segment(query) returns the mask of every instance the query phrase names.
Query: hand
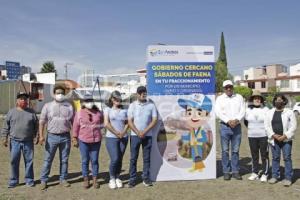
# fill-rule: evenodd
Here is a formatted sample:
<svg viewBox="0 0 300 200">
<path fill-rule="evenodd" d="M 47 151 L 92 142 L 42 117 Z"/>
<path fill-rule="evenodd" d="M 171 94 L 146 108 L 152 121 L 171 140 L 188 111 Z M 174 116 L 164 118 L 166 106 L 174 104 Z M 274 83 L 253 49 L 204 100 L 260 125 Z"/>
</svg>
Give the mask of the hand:
<svg viewBox="0 0 300 200">
<path fill-rule="evenodd" d="M 282 136 L 279 136 L 278 141 L 282 142 L 283 141 L 287 139 L 287 136 L 283 134 Z"/>
<path fill-rule="evenodd" d="M 236 127 L 240 122 L 240 121 L 236 119 L 234 121 Z"/>
<path fill-rule="evenodd" d="M 38 141 L 40 142 L 37 142 L 41 145 L 44 145 L 42 144 L 46 141 L 45 140 L 44 136 L 40 136 Z"/>
<path fill-rule="evenodd" d="M 125 133 L 123 132 L 119 132 L 118 136 L 120 139 L 123 138 L 123 137 Z"/>
<path fill-rule="evenodd" d="M 115 134 L 117 138 L 122 138 L 121 133 L 121 132 L 116 131 Z"/>
<path fill-rule="evenodd" d="M 72 142 L 73 146 L 74 147 L 78 148 L 79 146 L 77 138 L 72 138 Z"/>
<path fill-rule="evenodd" d="M 141 139 L 144 138 L 146 133 L 143 132 L 145 131 L 139 131 L 138 135 Z"/>
<path fill-rule="evenodd" d="M 228 124 L 231 128 L 234 128 L 236 126 L 234 120 L 230 120 L 229 119 Z"/>
<path fill-rule="evenodd" d="M 275 134 L 271 136 L 273 137 L 272 138 L 278 141 L 279 141 L 280 135 L 276 134 Z"/>
<path fill-rule="evenodd" d="M 39 135 L 37 134 L 33 141 L 36 146 L 39 142 Z"/>
<path fill-rule="evenodd" d="M 8 145 L 8 139 L 9 138 L 6 137 L 2 138 L 1 142 L 4 147 L 7 147 Z"/>
</svg>

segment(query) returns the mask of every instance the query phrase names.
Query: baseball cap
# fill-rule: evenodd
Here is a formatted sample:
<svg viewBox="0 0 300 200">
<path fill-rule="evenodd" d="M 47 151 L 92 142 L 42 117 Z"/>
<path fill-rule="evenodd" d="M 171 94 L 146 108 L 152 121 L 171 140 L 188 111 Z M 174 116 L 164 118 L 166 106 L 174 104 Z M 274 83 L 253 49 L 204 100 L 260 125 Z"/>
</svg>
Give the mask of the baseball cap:
<svg viewBox="0 0 300 200">
<path fill-rule="evenodd" d="M 147 93 L 147 90 L 145 86 L 139 86 L 137 89 L 137 94 Z"/>
<path fill-rule="evenodd" d="M 24 92 L 18 92 L 16 98 L 18 99 L 22 97 L 29 98 L 29 94 L 28 94 Z"/>
<path fill-rule="evenodd" d="M 231 80 L 225 80 L 223 83 L 223 87 L 230 85 L 233 86 L 233 84 Z"/>
</svg>

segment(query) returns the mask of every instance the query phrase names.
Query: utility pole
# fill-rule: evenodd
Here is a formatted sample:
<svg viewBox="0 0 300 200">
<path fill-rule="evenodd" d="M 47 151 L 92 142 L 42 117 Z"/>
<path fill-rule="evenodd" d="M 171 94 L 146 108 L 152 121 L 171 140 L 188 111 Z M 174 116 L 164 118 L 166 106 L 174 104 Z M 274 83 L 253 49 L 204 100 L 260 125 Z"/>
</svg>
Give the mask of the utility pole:
<svg viewBox="0 0 300 200">
<path fill-rule="evenodd" d="M 65 69 L 65 80 L 69 79 L 68 78 L 68 65 L 73 65 L 73 63 L 65 63 L 65 67 L 64 65 Z"/>
</svg>

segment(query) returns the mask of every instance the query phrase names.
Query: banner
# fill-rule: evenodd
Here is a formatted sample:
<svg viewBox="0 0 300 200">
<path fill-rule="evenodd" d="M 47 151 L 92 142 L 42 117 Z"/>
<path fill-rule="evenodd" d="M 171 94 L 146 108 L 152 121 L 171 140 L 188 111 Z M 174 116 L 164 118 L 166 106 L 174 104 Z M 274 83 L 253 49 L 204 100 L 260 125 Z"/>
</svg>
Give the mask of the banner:
<svg viewBox="0 0 300 200">
<path fill-rule="evenodd" d="M 150 176 L 153 181 L 188 180 L 207 179 L 211 179 L 216 178 L 216 171 L 215 116 L 213 110 L 215 99 L 215 89 L 214 48 L 211 46 L 176 46 L 157 45 L 148 47 L 147 56 L 147 87 L 149 99 L 153 101 L 158 109 L 159 117 L 159 122 L 154 131 L 151 158 Z"/>
</svg>

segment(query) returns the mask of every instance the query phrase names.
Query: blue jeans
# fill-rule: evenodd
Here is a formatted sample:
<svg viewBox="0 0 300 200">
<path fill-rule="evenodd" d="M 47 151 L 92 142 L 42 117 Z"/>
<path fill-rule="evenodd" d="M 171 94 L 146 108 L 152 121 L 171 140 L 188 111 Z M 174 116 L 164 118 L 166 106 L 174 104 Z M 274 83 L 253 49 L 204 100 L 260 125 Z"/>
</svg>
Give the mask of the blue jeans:
<svg viewBox="0 0 300 200">
<path fill-rule="evenodd" d="M 137 136 L 130 136 L 130 151 L 131 155 L 130 162 L 130 167 L 129 171 L 130 175 L 130 180 L 128 181 L 133 183 L 136 181 L 137 175 L 137 161 L 139 153 L 140 145 L 142 145 L 143 153 L 143 174 L 142 176 L 143 180 L 150 180 L 150 161 L 152 142 L 152 138 L 151 136 L 147 136 L 142 139 Z"/>
<path fill-rule="evenodd" d="M 241 126 L 240 124 L 238 125 L 234 128 L 230 128 L 230 127 L 226 125 L 221 123 L 220 126 L 221 141 L 222 155 L 222 159 L 223 173 L 231 173 L 229 172 L 235 173 L 239 173 L 239 150 L 241 142 Z M 231 145 L 231 161 L 230 163 L 229 157 L 229 153 L 230 143 Z"/>
<path fill-rule="evenodd" d="M 34 184 L 34 176 L 33 165 L 34 147 L 33 142 L 32 140 L 28 141 L 19 141 L 12 139 L 10 141 L 10 150 L 11 162 L 10 160 L 11 166 L 11 176 L 9 181 L 9 185 L 12 186 L 16 186 L 19 182 L 19 167 L 21 154 L 22 152 L 24 160 L 25 166 L 25 180 L 26 184 L 30 184 L 28 185 Z"/>
<path fill-rule="evenodd" d="M 124 155 L 128 141 L 128 137 L 118 138 L 114 138 L 106 137 L 106 147 L 110 157 L 110 164 L 109 169 L 110 177 L 111 179 L 116 178 L 118 178 L 121 172 L 122 166 L 123 155 Z"/>
<path fill-rule="evenodd" d="M 283 154 L 283 158 L 285 165 L 285 179 L 292 181 L 293 172 L 291 156 L 292 146 L 292 141 L 288 141 L 290 142 L 275 142 L 275 144 L 274 146 L 270 145 L 270 146 L 272 153 L 272 177 L 278 179 L 280 178 L 280 162 L 281 150 Z"/>
<path fill-rule="evenodd" d="M 68 171 L 68 160 L 71 146 L 70 133 L 56 134 L 48 133 L 47 136 L 45 147 L 45 151 L 44 162 L 43 167 L 41 173 L 41 182 L 45 183 L 48 181 L 51 168 L 53 160 L 55 156 L 57 148 L 59 149 L 60 170 L 60 178 L 59 176 L 60 181 L 66 180 L 67 179 Z"/>
<path fill-rule="evenodd" d="M 86 143 L 80 140 L 79 141 L 79 147 L 81 155 L 82 167 L 82 173 L 83 177 L 87 177 L 89 174 L 89 163 L 91 160 L 92 168 L 92 175 L 93 177 L 97 177 L 99 172 L 99 164 L 98 160 L 101 143 L 102 142 L 90 143 Z"/>
</svg>

